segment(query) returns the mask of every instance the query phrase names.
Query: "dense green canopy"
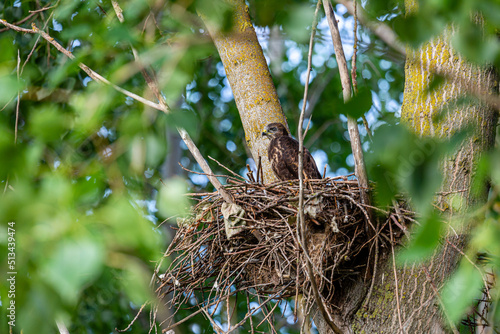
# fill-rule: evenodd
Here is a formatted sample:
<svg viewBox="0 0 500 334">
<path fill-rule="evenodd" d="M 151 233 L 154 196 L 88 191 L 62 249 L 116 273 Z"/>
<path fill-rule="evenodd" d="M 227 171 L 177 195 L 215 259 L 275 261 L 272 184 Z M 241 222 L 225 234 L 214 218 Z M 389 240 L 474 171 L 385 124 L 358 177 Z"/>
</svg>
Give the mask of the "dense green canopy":
<svg viewBox="0 0 500 334">
<path fill-rule="evenodd" d="M 223 1 L 161 1 L 127 0 L 118 2 L 126 21 L 119 22 L 111 1 L 33 1 L 7 0 L 0 3 L 0 19 L 30 30 L 32 24 L 44 31 L 77 58 L 72 61 L 36 33 L 21 33 L 0 25 L 0 181 L 3 190 L 0 201 L 0 246 L 3 254 L 15 253 L 15 266 L 9 269 L 5 260 L 1 263 L 3 283 L 9 277 L 8 272 L 17 272 L 15 284 L 16 325 L 13 333 L 54 333 L 58 323 L 66 325 L 70 332 L 107 333 L 127 327 L 142 304 L 153 297 L 149 284 L 154 267 L 170 241 L 176 217 L 185 213 L 190 204 L 183 193 L 213 189 L 204 176 L 183 171 L 177 163 L 194 172 L 202 172 L 177 134 L 176 127 L 185 127 L 204 156 L 210 156 L 246 177 L 246 164 L 254 165 L 246 151 L 243 129 L 221 61 L 197 12 L 198 8 L 227 30 L 232 24 L 231 7 Z M 375 179 L 380 166 L 398 176 L 398 160 L 416 140 L 399 122 L 403 91 L 404 56 L 383 42 L 369 30 L 359 24 L 354 36 L 354 20 L 342 5 L 336 6 L 345 51 L 350 60 L 357 39 L 357 84 L 360 96 L 346 107 L 343 103 L 341 86 L 327 22 L 322 13 L 315 42 L 307 119 L 312 118 L 312 126 L 305 142 L 322 172 L 326 163 L 328 176 L 352 173 L 353 160 L 348 139 L 346 114 L 365 118 L 375 137 L 372 143 L 359 117 L 360 129 Z M 451 21 L 460 28 L 452 43 L 471 61 L 500 66 L 500 45 L 498 38 L 500 7 L 497 1 L 420 1 L 419 13 L 404 17 L 404 5 L 399 1 L 374 1 L 365 4 L 370 19 L 386 23 L 413 47 L 442 32 Z M 309 37 L 315 2 L 295 0 L 279 1 L 254 0 L 247 3 L 291 130 L 296 129 L 303 95 Z M 494 273 L 498 272 L 498 198 L 500 183 L 498 151 L 484 158 L 479 165 L 479 177 L 492 180 L 491 200 L 482 212 L 470 254 L 488 253 Z M 131 50 L 136 49 L 143 65 L 154 68 L 163 94 L 172 111 L 168 116 L 90 78 L 78 65 L 80 61 L 119 87 L 155 101 Z M 401 182 L 377 199 L 384 205 L 395 192 L 426 195 L 418 199 L 430 206 L 437 177 L 426 172 L 437 172 L 437 157 L 452 145 L 445 143 L 431 156 L 408 173 L 419 182 Z M 212 333 L 209 322 L 199 315 L 184 323 L 179 332 Z M 299 324 L 294 324 L 290 304 L 282 303 L 274 312 L 284 314 L 282 333 L 299 333 Z M 9 284 L 0 284 L 2 329 L 8 328 Z M 469 283 L 481 288 L 479 271 L 463 272 L 455 284 Z M 150 326 L 147 312 L 143 312 L 131 332 L 146 332 Z M 476 289 L 457 304 L 459 317 L 478 294 Z M 431 254 L 436 242 L 417 244 L 416 254 Z M 424 237 L 437 241 L 440 231 L 425 231 Z M 226 174 L 224 169 L 210 162 L 215 174 Z M 219 309 L 214 318 L 224 324 L 225 316 Z M 184 310 L 176 315 L 179 320 L 190 313 Z M 480 13 L 477 20 L 471 20 L 471 11 Z M 15 240 L 15 250 L 9 242 L 9 236 Z"/>
</svg>

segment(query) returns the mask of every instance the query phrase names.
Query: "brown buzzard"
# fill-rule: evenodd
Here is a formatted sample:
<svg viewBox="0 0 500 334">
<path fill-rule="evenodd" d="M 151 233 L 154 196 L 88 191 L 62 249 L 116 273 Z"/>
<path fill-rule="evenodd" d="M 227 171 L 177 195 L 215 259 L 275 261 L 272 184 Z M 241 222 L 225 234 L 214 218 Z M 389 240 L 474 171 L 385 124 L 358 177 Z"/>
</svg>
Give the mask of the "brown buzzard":
<svg viewBox="0 0 500 334">
<path fill-rule="evenodd" d="M 268 149 L 268 158 L 271 163 L 273 171 L 280 180 L 289 180 L 298 179 L 298 159 L 299 145 L 298 141 L 291 137 L 283 124 L 279 123 L 272 123 L 267 125 L 262 133 L 262 136 L 268 136 L 271 140 Z M 313 158 L 308 150 L 304 146 L 304 153 L 303 168 L 306 179 L 322 179 L 321 174 L 320 174 Z"/>
</svg>

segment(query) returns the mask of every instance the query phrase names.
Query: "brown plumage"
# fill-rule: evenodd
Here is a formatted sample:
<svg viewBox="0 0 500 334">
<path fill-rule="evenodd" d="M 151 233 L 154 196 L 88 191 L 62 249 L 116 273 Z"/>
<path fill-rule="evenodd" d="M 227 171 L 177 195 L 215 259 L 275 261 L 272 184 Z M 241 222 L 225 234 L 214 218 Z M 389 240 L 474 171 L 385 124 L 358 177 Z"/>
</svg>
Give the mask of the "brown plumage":
<svg viewBox="0 0 500 334">
<path fill-rule="evenodd" d="M 299 145 L 298 141 L 291 137 L 283 124 L 279 123 L 272 123 L 267 125 L 262 133 L 263 136 L 268 136 L 271 140 L 268 149 L 268 157 L 274 172 L 280 180 L 289 180 L 298 179 L 298 159 Z M 322 179 L 321 174 L 320 174 L 313 158 L 308 150 L 304 146 L 304 158 L 303 162 L 305 178 L 310 179 Z"/>
</svg>

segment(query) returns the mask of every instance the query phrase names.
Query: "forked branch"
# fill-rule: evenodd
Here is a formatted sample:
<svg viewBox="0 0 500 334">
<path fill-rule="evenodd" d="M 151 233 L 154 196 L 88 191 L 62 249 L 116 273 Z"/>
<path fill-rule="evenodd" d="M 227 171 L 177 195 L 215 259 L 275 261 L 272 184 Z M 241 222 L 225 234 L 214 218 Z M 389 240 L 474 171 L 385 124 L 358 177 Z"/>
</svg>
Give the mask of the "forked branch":
<svg viewBox="0 0 500 334">
<path fill-rule="evenodd" d="M 304 136 L 307 131 L 309 123 L 304 133 L 302 129 L 307 102 L 308 91 L 311 68 L 313 46 L 317 23 L 317 17 L 320 5 L 322 0 L 318 0 L 311 30 L 308 55 L 308 63 L 305 82 L 304 95 L 302 103 L 302 107 L 299 119 L 298 129 L 299 149 L 298 164 L 299 186 L 299 203 L 297 231 L 299 243 L 305 255 L 306 268 L 313 292 L 316 304 L 326 322 L 333 331 L 338 334 L 343 333 L 334 322 L 325 305 L 319 292 L 311 263 L 307 249 L 307 240 L 305 236 L 304 198 L 304 179 L 303 170 L 304 166 L 303 162 L 304 158 Z"/>
<path fill-rule="evenodd" d="M 83 63 L 79 61 L 78 66 L 94 80 L 97 82 L 105 84 L 110 86 L 119 92 L 143 104 L 166 113 L 170 113 L 170 109 L 161 95 L 157 93 L 159 90 L 156 81 L 146 78 L 148 84 L 159 100 L 159 103 L 153 102 L 127 90 L 111 82 L 99 74 Z M 210 168 L 207 163 L 186 131 L 182 128 L 178 128 L 179 134 L 186 144 L 193 156 L 209 179 L 212 184 L 227 203 L 234 203 L 234 199 L 225 190 Z M 34 24 L 32 24 L 32 29 L 28 29 L 16 26 L 0 18 L 0 22 L 8 28 L 16 31 L 25 33 L 38 34 L 58 50 L 69 58 L 74 61 L 75 57 L 71 52 L 67 50 L 53 38 Z M 134 53 L 137 62 L 139 62 L 136 51 Z M 119 6 L 115 1 L 113 6 Z"/>
<path fill-rule="evenodd" d="M 351 95 L 351 88 L 350 77 L 339 31 L 333 8 L 329 0 L 324 0 L 323 4 L 332 37 L 337 62 L 339 66 L 339 72 L 342 85 L 344 102 L 350 101 Z M 361 197 L 363 204 L 370 205 L 370 200 L 368 192 L 369 186 L 364 160 L 362 147 L 358 127 L 357 120 L 348 115 L 348 127 L 355 166 L 355 173 L 360 185 L 365 190 L 361 193 Z"/>
</svg>

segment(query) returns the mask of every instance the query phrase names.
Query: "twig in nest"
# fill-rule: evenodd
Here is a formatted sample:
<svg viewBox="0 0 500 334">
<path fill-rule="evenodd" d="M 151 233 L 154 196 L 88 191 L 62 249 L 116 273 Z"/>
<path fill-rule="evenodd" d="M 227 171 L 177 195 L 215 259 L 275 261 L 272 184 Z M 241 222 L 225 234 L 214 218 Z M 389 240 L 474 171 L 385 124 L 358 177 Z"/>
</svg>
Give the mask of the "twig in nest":
<svg viewBox="0 0 500 334">
<path fill-rule="evenodd" d="M 221 208 L 224 201 L 217 192 L 199 194 L 199 201 L 192 211 L 192 215 L 180 225 L 165 255 L 177 254 L 164 274 L 156 276 L 159 284 L 157 291 L 159 298 L 169 295 L 169 303 L 177 310 L 193 296 L 199 295 L 201 301 L 198 308 L 217 304 L 226 300 L 227 296 L 243 291 L 252 296 L 265 299 L 270 296 L 276 301 L 303 294 L 305 311 L 310 310 L 315 299 L 311 284 L 316 283 L 322 299 L 331 303 L 336 296 L 334 292 L 336 284 L 347 277 L 360 274 L 366 266 L 366 254 L 380 236 L 389 239 L 383 226 L 374 237 L 368 237 L 366 231 L 370 225 L 366 220 L 365 207 L 360 204 L 360 188 L 355 180 L 350 180 L 346 177 L 309 180 L 310 187 L 303 187 L 304 204 L 308 213 L 305 217 L 305 238 L 296 235 L 297 204 L 300 185 L 298 180 L 263 184 L 233 179 L 230 186 L 224 186 L 244 212 L 240 222 L 241 232 L 227 240 Z M 310 240 L 306 254 L 303 250 L 303 240 Z M 309 218 L 314 218 L 321 226 L 314 225 Z M 266 314 L 266 322 L 272 322 L 271 317 Z M 253 310 L 249 310 L 246 316 L 251 317 Z M 306 266 L 308 260 L 311 264 L 310 271 Z M 255 237 L 253 233 L 258 233 L 260 237 Z"/>
<path fill-rule="evenodd" d="M 311 35 L 309 44 L 308 61 L 305 84 L 304 97 L 302 103 L 302 108 L 299 119 L 298 131 L 299 147 L 298 165 L 299 185 L 299 205 L 297 233 L 300 241 L 299 243 L 306 257 L 305 264 L 317 306 L 330 328 L 336 333 L 342 333 L 342 332 L 333 321 L 319 293 L 311 263 L 308 253 L 305 235 L 304 196 L 304 178 L 303 171 L 304 147 L 303 143 L 305 134 L 302 129 L 307 102 L 307 98 L 311 68 L 312 53 L 314 38 L 316 30 L 318 12 L 321 4 L 321 0 L 318 0 L 315 12 L 311 31 Z M 306 128 L 306 133 L 309 126 L 309 124 Z M 310 123 L 311 118 L 309 118 L 309 123 Z"/>
<path fill-rule="evenodd" d="M 253 171 L 251 169 L 249 164 L 247 164 L 246 167 L 248 171 L 247 175 L 248 177 L 251 182 L 256 182 L 256 181 L 253 175 Z"/>
</svg>

